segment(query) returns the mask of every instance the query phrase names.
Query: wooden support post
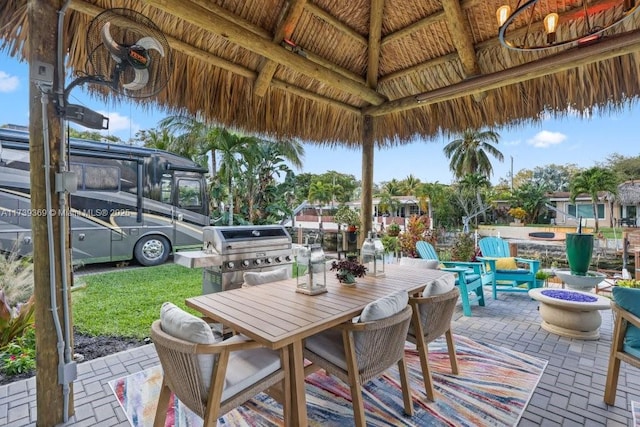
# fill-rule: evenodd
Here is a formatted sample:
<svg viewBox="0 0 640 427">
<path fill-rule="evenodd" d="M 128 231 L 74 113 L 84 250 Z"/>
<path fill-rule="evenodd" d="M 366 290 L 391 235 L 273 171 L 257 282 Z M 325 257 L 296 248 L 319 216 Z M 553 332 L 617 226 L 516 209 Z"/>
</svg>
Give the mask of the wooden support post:
<svg viewBox="0 0 640 427">
<path fill-rule="evenodd" d="M 363 124 L 362 169 L 362 174 L 361 219 L 361 225 L 358 240 L 358 247 L 360 248 L 372 226 L 372 203 L 373 175 L 374 153 L 373 122 L 373 117 L 369 116 L 364 116 Z"/>
<path fill-rule="evenodd" d="M 58 382 L 58 366 L 57 335 L 53 315 L 57 316 L 63 328 L 64 324 L 62 309 L 61 268 L 59 263 L 50 266 L 49 255 L 51 247 L 56 261 L 61 259 L 60 252 L 61 245 L 59 216 L 54 213 L 58 211 L 58 195 L 54 190 L 55 174 L 60 163 L 59 153 L 61 133 L 61 125 L 50 98 L 43 115 L 42 92 L 32 81 L 30 87 L 30 119 L 29 123 L 30 141 L 30 162 L 31 208 L 33 212 L 42 212 L 47 214 L 39 215 L 32 215 L 32 231 L 34 274 L 35 320 L 37 325 L 36 336 L 36 380 L 37 426 L 47 427 L 61 424 L 64 420 L 63 409 L 64 405 L 62 386 Z M 30 68 L 37 62 L 51 65 L 55 71 L 56 57 L 58 11 L 61 7 L 62 0 L 29 0 L 27 9 L 29 26 L 29 34 L 27 38 Z M 45 167 L 44 144 L 48 144 L 51 156 L 49 176 L 50 184 L 48 188 L 45 181 L 46 172 Z M 47 211 L 46 196 L 47 192 L 51 198 L 51 207 L 53 211 L 51 239 L 48 233 L 47 215 L 51 214 Z M 52 294 L 50 284 L 52 279 L 55 284 L 55 292 L 57 303 L 55 313 L 51 307 Z M 72 384 L 69 393 L 69 416 L 73 415 L 73 389 Z M 57 82 L 57 73 L 54 73 L 53 82 Z M 46 142 L 44 128 L 48 129 Z M 70 265 L 70 256 L 66 260 Z M 55 83 L 51 89 L 56 90 Z"/>
</svg>

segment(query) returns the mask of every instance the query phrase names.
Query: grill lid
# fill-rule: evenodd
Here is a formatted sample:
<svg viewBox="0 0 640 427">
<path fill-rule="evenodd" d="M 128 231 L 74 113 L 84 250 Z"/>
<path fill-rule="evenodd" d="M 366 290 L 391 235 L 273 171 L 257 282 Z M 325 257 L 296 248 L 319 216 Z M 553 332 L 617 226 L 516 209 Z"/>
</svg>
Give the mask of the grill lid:
<svg viewBox="0 0 640 427">
<path fill-rule="evenodd" d="M 291 240 L 290 236 L 284 227 L 279 225 L 251 225 L 231 227 L 219 226 L 203 227 L 204 250 L 209 251 L 213 250 L 222 255 L 236 254 L 251 251 L 276 251 L 291 248 Z"/>
</svg>

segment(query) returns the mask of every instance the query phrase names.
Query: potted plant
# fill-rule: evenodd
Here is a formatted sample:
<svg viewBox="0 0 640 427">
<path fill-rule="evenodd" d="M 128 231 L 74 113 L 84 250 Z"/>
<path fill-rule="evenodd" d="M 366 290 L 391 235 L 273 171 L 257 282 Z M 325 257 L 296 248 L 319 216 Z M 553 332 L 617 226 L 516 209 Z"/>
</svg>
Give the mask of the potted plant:
<svg viewBox="0 0 640 427">
<path fill-rule="evenodd" d="M 615 286 L 625 287 L 630 288 L 640 288 L 640 280 L 632 279 L 624 279 L 622 280 L 618 280 L 615 282 Z"/>
<path fill-rule="evenodd" d="M 360 216 L 358 212 L 352 209 L 345 205 L 339 207 L 334 216 L 334 221 L 339 224 L 346 226 L 348 232 L 355 232 L 360 225 Z"/>
<path fill-rule="evenodd" d="M 539 287 L 543 287 L 545 283 L 548 279 L 552 277 L 552 273 L 542 270 L 538 270 L 535 277 L 536 279 L 536 286 Z"/>
<path fill-rule="evenodd" d="M 387 226 L 386 230 L 386 234 L 389 236 L 394 237 L 398 236 L 401 230 L 400 225 L 395 222 L 393 222 Z"/>
<path fill-rule="evenodd" d="M 366 274 L 367 268 L 363 265 L 356 261 L 342 260 L 340 261 L 333 261 L 330 270 L 332 271 L 336 271 L 336 276 L 341 283 L 346 284 L 354 284 L 357 277 L 362 277 Z"/>
</svg>

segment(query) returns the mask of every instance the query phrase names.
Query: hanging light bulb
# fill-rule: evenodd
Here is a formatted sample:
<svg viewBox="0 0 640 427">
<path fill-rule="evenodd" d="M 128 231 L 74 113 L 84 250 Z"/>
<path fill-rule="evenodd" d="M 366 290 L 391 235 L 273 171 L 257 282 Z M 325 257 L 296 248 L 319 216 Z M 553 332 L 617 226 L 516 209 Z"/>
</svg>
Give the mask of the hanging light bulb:
<svg viewBox="0 0 640 427">
<path fill-rule="evenodd" d="M 547 33 L 547 44 L 551 44 L 555 43 L 557 26 L 558 26 L 559 16 L 557 13 L 549 13 L 544 19 L 544 26 Z"/>
<path fill-rule="evenodd" d="M 497 10 L 496 15 L 499 27 L 500 26 L 502 26 L 506 21 L 510 15 L 511 11 L 511 9 L 509 5 L 501 5 Z"/>
</svg>

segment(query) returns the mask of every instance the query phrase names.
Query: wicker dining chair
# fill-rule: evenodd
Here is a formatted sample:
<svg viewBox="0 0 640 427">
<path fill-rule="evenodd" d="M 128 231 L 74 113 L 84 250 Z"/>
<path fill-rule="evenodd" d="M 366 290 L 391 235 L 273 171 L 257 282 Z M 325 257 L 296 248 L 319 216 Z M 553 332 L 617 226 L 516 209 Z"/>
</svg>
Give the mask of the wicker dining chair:
<svg viewBox="0 0 640 427">
<path fill-rule="evenodd" d="M 288 352 L 285 348 L 280 352 L 278 361 L 278 353 L 263 347 L 258 343 L 240 335 L 212 344 L 199 344 L 177 338 L 163 331 L 160 320 L 155 320 L 151 327 L 151 337 L 155 346 L 163 371 L 163 379 L 153 427 L 164 427 L 171 391 L 186 406 L 203 419 L 206 427 L 216 426 L 218 417 L 241 405 L 256 395 L 274 386 L 281 387 L 275 395 L 283 405 L 283 418 L 289 420 L 290 396 L 288 370 L 284 368 L 288 359 Z M 213 363 L 210 377 L 203 376 L 203 358 Z"/>
<path fill-rule="evenodd" d="M 305 358 L 312 362 L 314 368 L 321 368 L 348 384 L 350 388 L 354 413 L 354 425 L 364 427 L 366 423 L 361 387 L 370 380 L 379 376 L 396 363 L 398 367 L 402 387 L 404 411 L 407 415 L 413 415 L 413 407 L 404 351 L 405 340 L 411 319 L 412 308 L 407 305 L 401 311 L 389 317 L 367 322 L 355 322 L 350 321 L 306 339 L 304 354 Z"/>
<path fill-rule="evenodd" d="M 419 353 L 426 394 L 429 400 L 434 401 L 434 388 L 428 358 L 428 344 L 441 336 L 445 335 L 453 375 L 458 373 L 458 367 L 451 325 L 452 318 L 459 294 L 459 288 L 454 288 L 443 294 L 430 296 L 410 297 L 409 304 L 413 310 L 412 321 L 407 336 L 407 340 L 415 345 Z"/>
</svg>

